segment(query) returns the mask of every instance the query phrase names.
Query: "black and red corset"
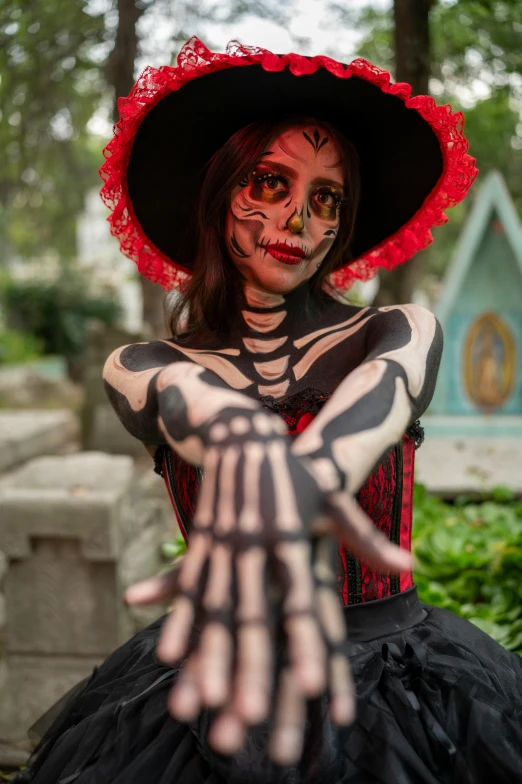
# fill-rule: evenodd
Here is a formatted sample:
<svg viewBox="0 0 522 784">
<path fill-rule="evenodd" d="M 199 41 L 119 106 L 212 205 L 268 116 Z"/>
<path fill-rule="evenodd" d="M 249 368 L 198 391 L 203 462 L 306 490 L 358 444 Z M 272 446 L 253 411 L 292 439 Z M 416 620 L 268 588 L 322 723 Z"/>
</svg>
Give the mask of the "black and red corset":
<svg viewBox="0 0 522 784">
<path fill-rule="evenodd" d="M 360 505 L 381 531 L 392 541 L 409 550 L 411 545 L 412 507 L 414 456 L 415 447 L 422 439 L 422 429 L 414 426 L 403 436 L 402 441 L 390 450 L 359 491 L 357 498 Z M 400 575 L 391 575 L 368 566 L 344 547 L 340 545 L 338 571 L 339 591 L 344 605 L 355 604 L 387 597 L 410 588 L 413 584 L 411 572 L 405 572 Z M 166 446 L 160 446 L 155 454 L 156 469 L 164 478 L 182 535 L 187 542 L 197 501 L 202 474 L 202 470 L 187 463 L 174 451 Z M 312 390 L 307 390 L 279 402 L 271 398 L 261 398 L 261 405 L 284 418 L 290 435 L 296 436 L 306 428 L 327 400 L 327 396 Z"/>
</svg>

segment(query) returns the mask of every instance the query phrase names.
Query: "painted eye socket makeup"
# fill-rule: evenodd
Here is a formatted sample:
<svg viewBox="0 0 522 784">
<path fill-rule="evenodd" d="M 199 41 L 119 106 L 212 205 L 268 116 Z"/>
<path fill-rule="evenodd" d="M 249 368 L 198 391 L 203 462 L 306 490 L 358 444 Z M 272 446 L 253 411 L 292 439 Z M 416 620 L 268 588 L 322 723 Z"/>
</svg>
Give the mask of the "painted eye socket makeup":
<svg viewBox="0 0 522 784">
<path fill-rule="evenodd" d="M 276 190 L 282 188 L 286 189 L 287 185 L 286 179 L 285 179 L 280 176 L 267 173 L 254 178 L 256 183 L 264 183 L 264 186 L 270 190 Z"/>
<path fill-rule="evenodd" d="M 327 220 L 334 220 L 337 216 L 342 199 L 341 194 L 329 188 L 321 188 L 312 195 L 311 200 L 311 205 L 314 212 L 318 217 Z"/>
<path fill-rule="evenodd" d="M 270 202 L 277 201 L 283 197 L 288 193 L 289 187 L 288 180 L 281 175 L 273 172 L 265 172 L 258 175 L 254 171 L 250 196 L 255 199 Z"/>
<path fill-rule="evenodd" d="M 312 198 L 320 205 L 328 208 L 336 206 L 340 204 L 341 198 L 338 194 L 328 189 L 324 189 L 315 193 Z"/>
<path fill-rule="evenodd" d="M 249 197 L 254 201 L 264 202 L 270 204 L 275 204 L 285 199 L 291 191 L 291 180 L 284 174 L 277 170 L 263 166 L 260 171 L 256 169 L 239 184 L 243 187 L 249 187 Z M 310 208 L 316 216 L 323 220 L 331 221 L 336 219 L 343 197 L 342 192 L 327 185 L 321 185 L 312 192 L 309 197 Z"/>
</svg>

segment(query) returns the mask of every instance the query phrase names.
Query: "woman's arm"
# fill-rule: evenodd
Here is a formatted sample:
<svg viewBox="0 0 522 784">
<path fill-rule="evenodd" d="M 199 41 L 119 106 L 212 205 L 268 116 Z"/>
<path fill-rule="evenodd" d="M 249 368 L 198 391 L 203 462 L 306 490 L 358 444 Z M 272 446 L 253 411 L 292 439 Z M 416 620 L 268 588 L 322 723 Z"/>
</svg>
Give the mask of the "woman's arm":
<svg viewBox="0 0 522 784">
<path fill-rule="evenodd" d="M 346 654 L 329 643 L 329 629 L 324 630 L 316 611 L 316 589 L 325 592 L 312 571 L 308 531 L 314 518 L 321 513 L 323 494 L 311 475 L 291 453 L 285 425 L 280 418 L 264 411 L 260 404 L 228 386 L 220 377 L 199 365 L 179 359 L 174 347 L 159 342 L 126 347 L 111 354 L 104 368 L 104 378 L 108 394 L 121 421 L 132 434 L 149 443 L 169 443 L 185 460 L 204 466 L 204 479 L 192 529 L 190 547 L 178 571 L 130 588 L 125 598 L 132 604 L 176 597 L 175 605 L 164 626 L 157 653 L 167 664 L 188 656 L 182 676 L 169 699 L 171 711 L 183 721 L 194 717 L 202 706 L 221 708 L 234 694 L 242 734 L 245 725 L 264 719 L 270 708 L 274 662 L 271 626 L 275 617 L 286 627 L 289 667 L 302 694 L 315 697 L 328 681 L 333 695 L 332 716 L 342 724 L 350 718 L 353 702 Z M 217 749 L 230 752 L 234 734 L 227 725 L 234 718 L 225 712 L 212 733 Z M 385 563 L 397 556 L 389 544 L 375 541 Z M 195 621 L 203 626 L 195 650 L 191 650 L 191 638 Z M 337 623 L 339 636 L 344 639 L 342 616 Z M 277 596 L 266 595 L 268 585 L 277 588 Z"/>
<path fill-rule="evenodd" d="M 184 353 L 165 340 L 125 346 L 114 351 L 106 361 L 103 372 L 106 393 L 116 413 L 125 427 L 133 436 L 147 444 L 154 445 L 168 443 L 187 461 L 200 465 L 202 461 L 202 447 L 212 442 L 211 427 L 222 416 L 226 421 L 236 415 L 252 417 L 257 411 L 263 419 L 271 422 L 271 428 L 280 434 L 285 432 L 281 419 L 265 412 L 258 402 L 232 388 L 215 373 L 187 360 Z M 197 437 L 198 447 L 195 440 L 190 441 L 190 436 Z"/>
<path fill-rule="evenodd" d="M 316 476 L 325 490 L 346 490 L 352 494 L 356 493 L 375 465 L 390 446 L 398 442 L 407 427 L 425 411 L 433 395 L 443 345 L 441 328 L 432 313 L 416 304 L 381 308 L 369 321 L 366 328 L 366 352 L 364 361 L 346 377 L 320 413 L 293 445 L 294 454 L 312 459 Z"/>
<path fill-rule="evenodd" d="M 218 708 L 225 705 L 233 693 L 242 725 L 264 720 L 270 708 L 273 663 L 271 626 L 275 617 L 285 629 L 291 680 L 303 695 L 316 697 L 328 681 L 332 697 L 332 718 L 342 724 L 350 720 L 353 704 L 341 616 L 333 633 L 334 611 L 328 610 L 329 626 L 318 614 L 319 594 L 330 591 L 322 575 L 313 573 L 310 532 L 314 520 L 322 514 L 326 494 L 292 451 L 281 419 L 262 410 L 260 404 L 228 386 L 221 378 L 197 364 L 177 360 L 175 350 L 161 345 L 132 346 L 112 354 L 106 365 L 104 376 L 115 409 L 130 432 L 152 443 L 167 442 L 186 460 L 204 467 L 204 478 L 192 529 L 190 546 L 177 575 L 150 581 L 127 592 L 127 601 L 134 603 L 157 601 L 168 595 L 177 595 L 176 603 L 164 626 L 157 653 L 167 664 L 189 655 L 183 676 L 170 698 L 171 711 L 181 720 L 191 720 L 203 706 Z M 407 556 L 378 533 L 360 510 L 353 509 L 338 522 L 337 535 L 355 545 L 354 550 L 373 559 L 384 568 L 401 569 Z M 230 753 L 232 740 L 226 725 L 232 714 L 226 712 L 213 737 L 217 749 Z M 194 623 L 202 621 L 202 630 L 194 651 L 190 649 Z"/>
</svg>

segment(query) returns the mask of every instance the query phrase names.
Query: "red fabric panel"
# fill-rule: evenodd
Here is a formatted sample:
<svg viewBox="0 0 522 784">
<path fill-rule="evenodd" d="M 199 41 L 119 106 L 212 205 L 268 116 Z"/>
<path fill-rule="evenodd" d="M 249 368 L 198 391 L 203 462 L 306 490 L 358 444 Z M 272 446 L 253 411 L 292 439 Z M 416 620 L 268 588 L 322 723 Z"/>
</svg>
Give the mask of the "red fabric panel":
<svg viewBox="0 0 522 784">
<path fill-rule="evenodd" d="M 188 546 L 188 534 L 181 520 L 170 483 L 169 478 L 169 474 L 167 468 L 167 458 L 163 459 L 162 467 L 163 477 L 169 496 L 177 521 L 181 533 L 187 546 Z M 171 454 L 174 456 L 175 454 L 172 450 Z"/>
<path fill-rule="evenodd" d="M 403 449 L 403 480 L 402 503 L 401 517 L 400 540 L 401 547 L 410 551 L 411 547 L 413 496 L 414 472 L 415 446 L 414 440 L 404 434 L 402 443 Z M 402 572 L 400 576 L 400 590 L 403 591 L 413 586 L 413 577 L 411 571 L 406 572 Z"/>
<path fill-rule="evenodd" d="M 348 572 L 348 555 L 346 549 L 343 545 L 339 545 L 339 552 L 341 559 L 343 569 L 341 573 L 337 575 L 338 582 L 341 587 L 341 594 L 344 606 L 349 605 L 349 601 Z"/>
</svg>

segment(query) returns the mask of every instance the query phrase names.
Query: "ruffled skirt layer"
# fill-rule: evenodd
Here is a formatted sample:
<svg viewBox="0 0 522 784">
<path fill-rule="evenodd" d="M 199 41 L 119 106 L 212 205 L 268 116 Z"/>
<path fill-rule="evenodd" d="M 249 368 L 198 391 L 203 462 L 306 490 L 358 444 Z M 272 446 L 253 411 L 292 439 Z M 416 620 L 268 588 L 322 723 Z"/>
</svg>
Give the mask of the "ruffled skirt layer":
<svg viewBox="0 0 522 784">
<path fill-rule="evenodd" d="M 29 768 L 17 780 L 40 784 L 240 784 L 417 784 L 466 784 L 522 782 L 522 661 L 468 622 L 447 611 L 421 605 L 413 588 L 403 594 L 345 610 L 350 634 L 349 650 L 357 692 L 357 720 L 351 728 L 341 729 L 330 725 L 325 698 L 309 703 L 305 751 L 299 767 L 281 769 L 267 760 L 268 724 L 253 728 L 242 752 L 231 759 L 216 754 L 207 746 L 206 737 L 212 716 L 205 714 L 192 726 L 178 722 L 167 713 L 167 696 L 179 671 L 158 662 L 154 653 L 164 618 L 158 620 L 113 653 L 89 678 L 78 686 L 38 722 L 35 729 L 46 732 Z"/>
</svg>

